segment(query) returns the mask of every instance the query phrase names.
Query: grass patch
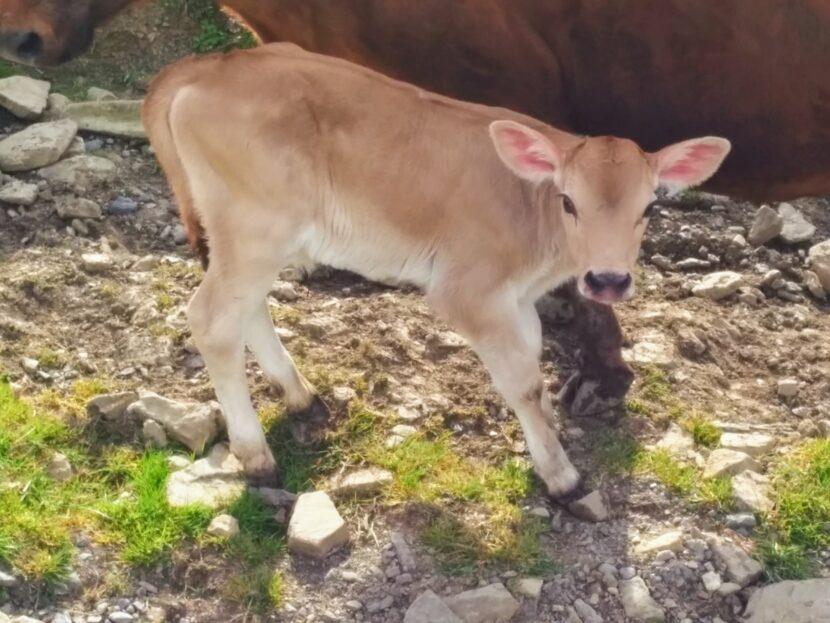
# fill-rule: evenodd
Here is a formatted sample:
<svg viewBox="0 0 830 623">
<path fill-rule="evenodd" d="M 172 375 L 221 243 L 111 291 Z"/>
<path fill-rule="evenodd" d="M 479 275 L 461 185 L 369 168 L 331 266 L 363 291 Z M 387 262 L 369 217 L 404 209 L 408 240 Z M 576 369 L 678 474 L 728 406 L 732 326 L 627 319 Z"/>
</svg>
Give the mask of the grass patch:
<svg viewBox="0 0 830 623">
<path fill-rule="evenodd" d="M 193 51 L 200 53 L 214 52 L 221 51 L 225 52 L 239 48 L 250 48 L 256 46 L 256 40 L 251 32 L 229 19 L 216 5 L 212 0 L 165 0 L 165 8 L 170 12 L 180 14 L 185 13 L 199 25 L 199 32 L 195 37 L 193 43 Z"/>
<path fill-rule="evenodd" d="M 692 435 L 694 441 L 697 445 L 709 448 L 714 448 L 719 445 L 722 431 L 707 418 L 699 414 L 695 414 L 682 420 L 681 427 Z"/>
<path fill-rule="evenodd" d="M 773 477 L 773 494 L 775 509 L 766 520 L 761 538 L 761 548 L 769 576 L 776 579 L 799 579 L 816 573 L 815 551 L 830 546 L 830 440 L 825 439 L 806 443 L 776 468 Z"/>
<path fill-rule="evenodd" d="M 166 560 L 174 547 L 186 538 L 193 538 L 202 533 L 207 526 L 213 513 L 210 509 L 194 506 L 179 508 L 170 507 L 166 499 L 166 482 L 169 472 L 165 453 L 152 451 L 144 455 L 130 471 L 130 497 L 105 504 L 101 510 L 108 516 L 110 526 L 114 533 L 114 538 L 124 546 L 120 556 L 127 562 L 134 565 L 147 566 Z"/>
</svg>

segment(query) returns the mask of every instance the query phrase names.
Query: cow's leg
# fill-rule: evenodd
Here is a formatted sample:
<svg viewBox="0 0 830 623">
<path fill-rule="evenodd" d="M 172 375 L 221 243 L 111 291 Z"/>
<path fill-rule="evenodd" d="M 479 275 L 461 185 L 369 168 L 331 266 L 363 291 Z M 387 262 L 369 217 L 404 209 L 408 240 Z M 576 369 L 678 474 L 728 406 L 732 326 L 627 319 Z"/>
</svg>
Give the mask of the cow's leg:
<svg viewBox="0 0 830 623">
<path fill-rule="evenodd" d="M 563 498 L 576 489 L 580 480 L 579 474 L 568 458 L 552 426 L 555 414 L 545 387 L 539 363 L 542 346 L 541 322 L 532 303 L 522 304 L 507 300 L 476 301 L 475 305 L 464 306 L 464 313 L 453 314 L 456 327 L 466 337 L 489 371 L 496 387 L 516 414 L 522 427 L 527 445 L 537 474 L 545 484 L 549 495 L 555 498 Z"/>
<path fill-rule="evenodd" d="M 567 289 L 573 302 L 575 315 L 574 325 L 581 344 L 579 370 L 570 377 L 558 395 L 559 401 L 570 414 L 577 416 L 599 415 L 612 411 L 621 405 L 634 378 L 633 373 L 622 357 L 623 333 L 612 307 L 588 300 L 581 296 L 574 285 L 568 285 Z"/>
<path fill-rule="evenodd" d="M 276 481 L 276 464 L 253 406 L 247 382 L 244 352 L 245 342 L 245 328 L 255 319 L 261 308 L 270 279 L 244 270 L 236 270 L 231 266 L 241 266 L 236 262 L 232 265 L 220 263 L 216 253 L 212 251 L 211 264 L 202 283 L 191 300 L 187 311 L 194 340 L 203 357 L 226 420 L 231 450 L 243 464 L 246 472 L 251 478 L 264 482 Z"/>
<path fill-rule="evenodd" d="M 318 440 L 327 427 L 329 419 L 329 412 L 324 402 L 320 399 L 311 383 L 300 372 L 275 331 L 267 306 L 263 304 L 252 318 L 246 332 L 248 345 L 266 376 L 272 384 L 281 388 L 288 413 L 292 435 L 300 444 L 311 444 Z"/>
</svg>

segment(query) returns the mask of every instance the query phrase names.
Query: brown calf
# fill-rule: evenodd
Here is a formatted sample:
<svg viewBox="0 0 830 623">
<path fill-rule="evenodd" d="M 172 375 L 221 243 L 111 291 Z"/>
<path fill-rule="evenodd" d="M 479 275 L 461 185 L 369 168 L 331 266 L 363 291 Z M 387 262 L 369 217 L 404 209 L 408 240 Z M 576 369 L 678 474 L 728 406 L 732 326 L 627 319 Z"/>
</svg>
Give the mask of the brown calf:
<svg viewBox="0 0 830 623">
<path fill-rule="evenodd" d="M 163 73 L 153 84 L 144 106 L 144 120 L 156 153 L 170 180 L 188 228 L 205 232 L 211 252 L 206 276 L 187 309 L 191 327 L 225 412 L 232 449 L 253 476 L 270 476 L 276 466 L 251 402 L 245 375 L 244 347 L 249 346 L 269 380 L 283 389 L 287 407 L 296 419 L 323 408 L 312 387 L 301 375 L 275 333 L 264 299 L 275 276 L 286 264 L 323 263 L 382 281 L 407 282 L 420 286 L 437 313 L 463 334 L 490 372 L 495 385 L 519 417 L 536 470 L 551 496 L 567 495 L 580 481 L 552 428 L 554 416 L 539 367 L 541 327 L 533 304 L 545 291 L 574 278 L 585 297 L 611 304 L 634 294 L 632 271 L 658 184 L 676 190 L 702 182 L 714 173 L 729 150 L 729 141 L 711 137 L 684 141 L 648 155 L 632 141 L 610 137 L 585 138 L 566 133 L 511 111 L 460 102 L 426 92 L 342 60 L 312 54 L 285 43 L 250 51 L 183 61 Z"/>
</svg>

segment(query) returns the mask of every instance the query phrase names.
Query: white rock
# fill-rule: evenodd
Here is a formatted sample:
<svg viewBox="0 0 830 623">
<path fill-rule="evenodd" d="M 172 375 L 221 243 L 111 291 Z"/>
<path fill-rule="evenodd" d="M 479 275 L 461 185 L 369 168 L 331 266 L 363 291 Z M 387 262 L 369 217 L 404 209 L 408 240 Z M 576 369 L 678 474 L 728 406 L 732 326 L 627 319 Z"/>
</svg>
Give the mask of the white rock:
<svg viewBox="0 0 830 623">
<path fill-rule="evenodd" d="M 762 245 L 780 235 L 783 227 L 783 219 L 777 212 L 768 205 L 762 205 L 757 211 L 748 236 L 748 241 L 752 244 L 758 246 Z"/>
<path fill-rule="evenodd" d="M 230 514 L 221 514 L 213 518 L 207 529 L 207 534 L 220 538 L 229 539 L 238 535 L 240 531 L 238 520 Z"/>
<path fill-rule="evenodd" d="M 46 108 L 51 87 L 50 83 L 46 81 L 33 79 L 25 76 L 12 76 L 0 80 L 0 105 L 8 110 L 17 117 L 28 120 L 33 120 L 38 118 Z"/>
<path fill-rule="evenodd" d="M 372 495 L 377 493 L 389 484 L 393 483 L 393 476 L 391 472 L 377 467 L 371 467 L 357 470 L 332 479 L 327 488 L 332 495 Z"/>
<path fill-rule="evenodd" d="M 109 623 L 131 623 L 135 620 L 134 616 L 124 611 L 117 610 L 109 614 L 108 619 Z"/>
<path fill-rule="evenodd" d="M 74 122 L 67 120 L 61 120 L 34 124 L 0 141 L 0 170 L 8 172 L 27 171 L 49 166 L 57 162 L 66 151 L 76 134 L 78 129 Z"/>
<path fill-rule="evenodd" d="M 164 429 L 159 423 L 152 419 L 148 419 L 144 421 L 142 428 L 142 436 L 144 440 L 153 446 L 159 448 L 166 448 L 168 444 L 168 439 Z"/>
<path fill-rule="evenodd" d="M 691 289 L 694 295 L 716 301 L 727 297 L 735 293 L 745 283 L 741 274 L 729 271 L 721 271 L 708 274 Z"/>
<path fill-rule="evenodd" d="M 731 476 L 737 474 L 745 470 L 760 471 L 760 465 L 754 458 L 745 453 L 723 448 L 719 448 L 712 451 L 707 458 L 704 466 L 703 477 L 708 478 Z"/>
<path fill-rule="evenodd" d="M 726 596 L 731 595 L 741 590 L 742 588 L 739 584 L 732 582 L 723 582 L 717 592 L 718 594 L 725 597 Z"/>
<path fill-rule="evenodd" d="M 357 398 L 357 394 L 355 390 L 346 386 L 333 387 L 332 394 L 332 399 L 335 405 L 341 408 L 345 408 L 352 401 Z"/>
<path fill-rule="evenodd" d="M 110 91 L 97 87 L 93 86 L 88 89 L 86 95 L 86 99 L 90 101 L 97 101 L 116 100 L 117 98 L 115 94 Z"/>
<path fill-rule="evenodd" d="M 582 623 L 603 623 L 603 618 L 587 603 L 583 599 L 578 599 L 573 602 L 573 607 Z"/>
<path fill-rule="evenodd" d="M 108 272 L 112 270 L 114 266 L 113 258 L 109 255 L 104 253 L 86 253 L 81 255 L 81 263 L 83 270 L 91 274 L 99 274 Z"/>
<path fill-rule="evenodd" d="M 51 458 L 47 468 L 48 475 L 54 480 L 58 482 L 64 482 L 72 478 L 73 473 L 73 469 L 68 459 L 63 453 L 55 452 Z"/>
<path fill-rule="evenodd" d="M 129 138 L 147 138 L 140 116 L 141 100 L 117 100 L 113 101 L 81 102 L 69 104 L 65 109 L 63 114 L 77 122 L 81 130 L 110 135 Z"/>
<path fill-rule="evenodd" d="M 518 579 L 515 584 L 514 589 L 519 594 L 534 600 L 540 599 L 544 579 L 535 577 L 527 577 Z"/>
<path fill-rule="evenodd" d="M 733 499 L 738 510 L 760 513 L 769 512 L 774 507 L 769 495 L 770 485 L 767 477 L 750 470 L 745 470 L 732 478 L 732 491 Z"/>
<path fill-rule="evenodd" d="M 738 546 L 714 537 L 709 543 L 716 557 L 726 567 L 728 578 L 741 586 L 745 587 L 760 577 L 763 571 L 761 564 L 752 558 Z"/>
<path fill-rule="evenodd" d="M 495 583 L 476 589 L 463 592 L 457 595 L 445 598 L 445 602 L 456 615 L 465 623 L 500 623 L 509 621 L 519 609 L 520 605 L 501 583 Z"/>
<path fill-rule="evenodd" d="M 704 573 L 701 577 L 702 581 L 706 590 L 711 593 L 716 591 L 720 589 L 723 583 L 721 577 L 719 573 L 712 571 Z"/>
<path fill-rule="evenodd" d="M 120 393 L 104 394 L 96 396 L 89 401 L 86 406 L 87 412 L 91 417 L 100 417 L 108 421 L 113 422 L 121 419 L 126 413 L 128 406 L 137 400 L 139 396 L 137 392 L 118 392 Z"/>
<path fill-rule="evenodd" d="M 542 519 L 550 519 L 550 511 L 546 507 L 540 506 L 532 508 L 528 511 L 528 515 Z"/>
<path fill-rule="evenodd" d="M 626 362 L 646 366 L 654 366 L 665 369 L 675 367 L 677 363 L 675 348 L 672 340 L 664 334 L 656 331 L 644 335 L 629 349 L 623 349 L 623 357 Z"/>
<path fill-rule="evenodd" d="M 170 471 L 177 471 L 188 468 L 192 464 L 191 460 L 184 456 L 178 455 L 172 455 L 167 457 L 166 461 Z"/>
<path fill-rule="evenodd" d="M 413 553 L 402 532 L 395 531 L 390 532 L 390 539 L 401 567 L 406 572 L 413 572 L 417 570 L 417 562 Z"/>
<path fill-rule="evenodd" d="M 658 552 L 662 550 L 668 550 L 674 552 L 680 552 L 683 548 L 683 533 L 679 530 L 673 530 L 660 535 L 645 542 L 638 545 L 635 550 L 640 555 Z"/>
<path fill-rule="evenodd" d="M 397 435 L 405 439 L 414 435 L 417 433 L 417 429 L 410 425 L 400 424 L 393 427 L 391 431 L 393 435 Z"/>
<path fill-rule="evenodd" d="M 600 522 L 608 520 L 610 516 L 601 494 L 597 489 L 582 498 L 570 504 L 569 511 L 577 517 L 586 521 L 596 522 Z"/>
<path fill-rule="evenodd" d="M 656 448 L 665 450 L 677 456 L 684 456 L 694 449 L 694 442 L 693 437 L 676 423 L 671 423 L 665 434 L 657 444 L 655 444 Z"/>
<path fill-rule="evenodd" d="M 780 236 L 787 243 L 794 244 L 807 241 L 814 235 L 816 230 L 815 226 L 808 222 L 801 212 L 789 203 L 781 203 L 777 211 L 783 220 L 783 226 Z"/>
<path fill-rule="evenodd" d="M 139 392 L 139 399 L 128 407 L 128 415 L 142 420 L 151 419 L 160 423 L 165 429 L 169 436 L 191 449 L 194 453 L 199 454 L 214 440 L 222 429 L 222 417 L 218 405 L 214 403 L 175 402 L 152 392 Z"/>
<path fill-rule="evenodd" d="M 335 549 L 345 544 L 349 538 L 349 529 L 326 492 L 319 491 L 301 494 L 298 498 L 289 522 L 288 533 L 288 546 L 292 551 L 319 558 L 325 557 Z"/>
<path fill-rule="evenodd" d="M 798 581 L 785 581 L 763 587 L 753 593 L 747 605 L 744 616 L 748 617 L 747 623 L 830 623 L 830 578 L 821 578 Z"/>
<path fill-rule="evenodd" d="M 36 202 L 39 191 L 36 185 L 27 183 L 19 180 L 15 180 L 0 188 L 0 202 L 13 205 L 30 206 Z"/>
<path fill-rule="evenodd" d="M 777 381 L 777 392 L 780 397 L 785 398 L 791 398 L 797 395 L 800 389 L 800 383 L 797 379 L 791 378 L 784 378 Z"/>
<path fill-rule="evenodd" d="M 428 589 L 419 596 L 410 606 L 407 610 L 404 616 L 404 623 L 463 623 L 433 591 Z"/>
<path fill-rule="evenodd" d="M 647 586 L 642 578 L 636 576 L 628 580 L 624 580 L 619 583 L 620 598 L 626 615 L 635 621 L 650 623 L 659 623 L 665 621 L 665 614 L 663 610 L 651 596 Z"/>
<path fill-rule="evenodd" d="M 814 245 L 810 249 L 808 255 L 811 261 L 811 266 L 812 270 L 818 277 L 824 290 L 830 294 L 830 239 L 829 239 Z"/>
<path fill-rule="evenodd" d="M 193 504 L 201 504 L 211 508 L 217 508 L 241 495 L 245 491 L 244 466 L 232 455 L 226 444 L 218 444 L 211 449 L 207 456 L 170 475 L 167 485 L 167 498 L 170 505 L 177 507 Z"/>
<path fill-rule="evenodd" d="M 810 270 L 806 270 L 802 272 L 802 281 L 804 286 L 810 293 L 815 298 L 823 301 L 827 299 L 827 292 L 823 286 L 817 273 Z"/>
<path fill-rule="evenodd" d="M 770 451 L 775 446 L 775 440 L 772 436 L 760 433 L 738 433 L 726 432 L 721 434 L 720 443 L 721 447 L 746 453 L 754 457 L 758 457 Z"/>
<path fill-rule="evenodd" d="M 38 174 L 49 182 L 65 185 L 73 188 L 79 192 L 86 192 L 98 186 L 112 181 L 116 178 L 117 172 L 115 164 L 106 158 L 88 155 L 80 155 L 63 160 L 40 170 Z"/>
<path fill-rule="evenodd" d="M 17 578 L 13 575 L 0 570 L 0 587 L 5 588 L 11 588 L 17 586 L 19 582 Z"/>
</svg>

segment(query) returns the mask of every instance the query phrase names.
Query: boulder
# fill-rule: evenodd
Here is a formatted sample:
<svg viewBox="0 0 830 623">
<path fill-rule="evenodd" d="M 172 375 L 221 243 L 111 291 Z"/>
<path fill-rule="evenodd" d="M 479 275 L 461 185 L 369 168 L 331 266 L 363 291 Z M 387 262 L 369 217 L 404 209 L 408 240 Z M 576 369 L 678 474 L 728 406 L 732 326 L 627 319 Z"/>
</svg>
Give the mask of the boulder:
<svg viewBox="0 0 830 623">
<path fill-rule="evenodd" d="M 102 100 L 69 104 L 64 110 L 64 115 L 76 122 L 81 130 L 128 138 L 147 138 L 141 119 L 141 100 Z"/>
<path fill-rule="evenodd" d="M 738 433 L 726 432 L 721 435 L 720 442 L 721 447 L 742 452 L 756 458 L 769 452 L 775 446 L 775 440 L 772 436 L 760 433 Z"/>
<path fill-rule="evenodd" d="M 749 470 L 745 470 L 732 478 L 732 491 L 733 499 L 738 510 L 749 511 L 756 513 L 766 513 L 773 509 L 773 504 L 769 496 L 770 485 L 769 479 L 765 476 Z"/>
<path fill-rule="evenodd" d="M 52 183 L 68 186 L 79 192 L 86 192 L 98 186 L 111 182 L 116 178 L 117 172 L 115 164 L 108 159 L 96 156 L 84 155 L 79 155 L 64 160 L 42 169 L 38 173 L 41 177 Z"/>
<path fill-rule="evenodd" d="M 519 603 L 501 583 L 495 583 L 480 588 L 463 592 L 454 596 L 445 598 L 445 602 L 454 613 L 465 623 L 500 623 L 510 621 L 520 607 Z"/>
<path fill-rule="evenodd" d="M 37 119 L 47 107 L 48 99 L 51 86 L 49 82 L 30 78 L 25 76 L 12 76 L 0 80 L 0 105 L 8 110 L 14 115 L 22 119 L 31 120 Z"/>
<path fill-rule="evenodd" d="M 28 171 L 52 165 L 60 159 L 69 147 L 77 132 L 78 128 L 74 122 L 67 120 L 61 120 L 34 124 L 0 141 L 0 170 L 8 172 Z"/>
<path fill-rule="evenodd" d="M 763 587 L 753 593 L 747 605 L 744 615 L 749 623 L 830 623 L 830 577 L 797 581 L 785 581 Z"/>
<path fill-rule="evenodd" d="M 737 474 L 745 470 L 760 471 L 760 465 L 755 459 L 746 453 L 724 448 L 719 448 L 712 451 L 707 458 L 704 467 L 703 474 L 704 478 L 711 478 L 729 476 Z"/>
<path fill-rule="evenodd" d="M 292 551 L 319 558 L 325 557 L 335 549 L 345 544 L 349 538 L 349 529 L 326 492 L 319 491 L 301 494 L 298 498 L 289 522 L 288 533 L 288 546 Z"/>
<path fill-rule="evenodd" d="M 781 203 L 778 208 L 778 212 L 783 221 L 781 237 L 784 241 L 790 244 L 795 244 L 807 241 L 815 234 L 816 228 L 805 218 L 801 212 L 792 205 L 788 203 Z"/>
<path fill-rule="evenodd" d="M 183 444 L 197 454 L 203 453 L 205 449 L 217 436 L 223 427 L 223 420 L 217 403 L 203 403 L 179 402 L 168 399 L 151 392 L 140 392 L 138 400 L 129 406 L 128 414 L 141 420 L 151 419 L 161 424 L 171 438 Z"/>
<path fill-rule="evenodd" d="M 410 606 L 407 610 L 404 616 L 404 623 L 462 623 L 462 620 L 457 617 L 453 612 L 433 591 L 428 589 L 420 595 Z"/>
<path fill-rule="evenodd" d="M 341 495 L 365 496 L 377 494 L 384 487 L 393 482 L 393 476 L 391 472 L 377 467 L 361 469 L 333 478 L 326 489 L 333 495 Z"/>
<path fill-rule="evenodd" d="M 230 451 L 226 444 L 216 444 L 205 457 L 169 475 L 166 492 L 168 503 L 175 507 L 198 504 L 213 508 L 217 508 L 239 497 L 245 490 L 245 480 L 244 467 Z"/>
<path fill-rule="evenodd" d="M 761 564 L 752 558 L 741 548 L 729 542 L 716 538 L 711 538 L 709 544 L 717 559 L 725 566 L 729 579 L 744 588 L 759 578 L 763 571 Z"/>
</svg>

